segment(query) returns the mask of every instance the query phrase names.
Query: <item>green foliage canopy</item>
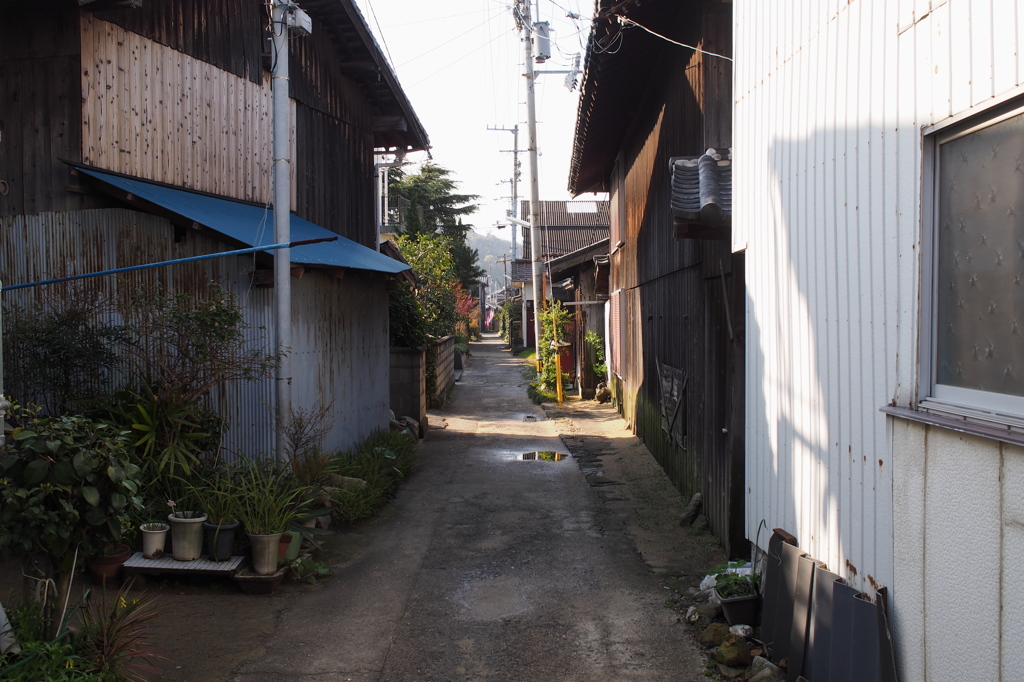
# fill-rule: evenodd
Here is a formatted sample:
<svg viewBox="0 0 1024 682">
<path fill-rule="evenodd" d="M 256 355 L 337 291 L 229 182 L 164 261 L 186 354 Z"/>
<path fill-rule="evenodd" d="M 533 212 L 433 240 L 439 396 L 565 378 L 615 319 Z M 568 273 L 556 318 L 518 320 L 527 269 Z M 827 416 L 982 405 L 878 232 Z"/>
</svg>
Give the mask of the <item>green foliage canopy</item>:
<svg viewBox="0 0 1024 682">
<path fill-rule="evenodd" d="M 403 255 L 415 271 L 420 281 L 414 295 L 422 308 L 426 334 L 439 338 L 453 334 L 458 317 L 456 294 L 458 282 L 448 237 L 431 233 L 410 234 L 398 237 L 398 245 Z"/>
<path fill-rule="evenodd" d="M 462 218 L 475 212 L 477 206 L 471 202 L 479 199 L 479 195 L 456 194 L 457 183 L 451 178 L 451 171 L 438 165 L 427 163 L 422 166 L 418 174 L 407 174 L 400 168 L 391 169 L 389 176 L 389 194 L 403 197 L 410 202 L 405 218 L 405 234 L 411 236 L 432 235 L 438 232 L 449 239 L 448 247 L 453 259 L 456 277 L 466 289 L 471 291 L 486 272 L 477 266 L 478 252 L 467 244 L 467 235 L 472 226 L 463 224 Z"/>
</svg>

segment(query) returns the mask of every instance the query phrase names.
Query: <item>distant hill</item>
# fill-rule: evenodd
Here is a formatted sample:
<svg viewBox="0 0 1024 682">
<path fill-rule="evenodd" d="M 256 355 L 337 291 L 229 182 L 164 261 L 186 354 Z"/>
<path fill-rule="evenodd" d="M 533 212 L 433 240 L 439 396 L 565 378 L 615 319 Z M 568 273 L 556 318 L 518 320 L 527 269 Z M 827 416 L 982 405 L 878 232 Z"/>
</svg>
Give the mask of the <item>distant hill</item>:
<svg viewBox="0 0 1024 682">
<path fill-rule="evenodd" d="M 509 232 L 510 228 L 506 228 L 496 236 L 478 233 L 471 229 L 467 235 L 467 244 L 478 251 L 478 266 L 486 270 L 490 278 L 490 291 L 500 290 L 504 271 L 504 264 L 498 261 L 505 257 L 510 257 L 511 251 L 511 236 Z M 521 239 L 517 235 L 517 255 L 521 255 Z M 511 275 L 511 267 L 509 263 L 507 272 Z"/>
</svg>

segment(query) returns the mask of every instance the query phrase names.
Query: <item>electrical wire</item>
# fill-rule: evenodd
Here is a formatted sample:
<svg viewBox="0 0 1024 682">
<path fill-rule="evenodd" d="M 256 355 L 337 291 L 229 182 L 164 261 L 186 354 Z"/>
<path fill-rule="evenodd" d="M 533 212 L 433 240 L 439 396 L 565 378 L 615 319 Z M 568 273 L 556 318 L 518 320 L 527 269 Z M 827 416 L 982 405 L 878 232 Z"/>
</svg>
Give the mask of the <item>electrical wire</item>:
<svg viewBox="0 0 1024 682">
<path fill-rule="evenodd" d="M 599 39 L 594 41 L 594 45 L 593 52 L 596 54 L 608 54 L 612 55 L 617 54 L 622 45 L 623 33 L 622 28 L 606 41 L 606 45 L 602 45 Z"/>
<path fill-rule="evenodd" d="M 418 60 L 423 57 L 441 48 L 446 46 L 465 35 L 472 32 L 489 23 L 493 18 L 488 18 L 483 22 L 469 29 L 426 51 L 404 62 L 400 65 L 396 65 L 396 68 L 403 66 Z"/>
<path fill-rule="evenodd" d="M 665 36 L 657 33 L 646 27 L 622 15 L 616 14 L 612 16 L 615 16 L 623 26 L 624 29 L 631 26 L 635 26 L 654 36 L 673 44 L 679 46 L 693 50 L 698 53 L 709 56 L 720 58 L 732 62 L 732 58 L 719 54 L 704 50 L 695 46 L 676 41 Z M 621 36 L 621 30 L 619 35 Z"/>
<path fill-rule="evenodd" d="M 487 8 L 459 14 L 455 14 L 438 17 L 433 17 L 412 22 L 407 22 L 395 24 L 389 24 L 389 28 L 393 28 L 410 25 L 417 25 L 427 23 L 433 21 L 438 21 L 484 13 L 490 13 L 493 9 L 487 6 Z"/>
<path fill-rule="evenodd" d="M 374 8 L 371 0 L 366 0 L 366 3 L 369 8 L 371 13 L 373 16 L 377 29 L 378 34 L 383 45 L 389 61 L 394 66 L 394 61 L 390 53 L 390 51 L 386 41 Z"/>
<path fill-rule="evenodd" d="M 483 49 L 488 47 L 502 37 L 500 35 L 474 49 L 465 53 L 457 59 L 437 69 L 418 81 L 407 86 L 407 89 L 411 89 L 429 80 L 440 73 L 457 64 Z"/>
</svg>

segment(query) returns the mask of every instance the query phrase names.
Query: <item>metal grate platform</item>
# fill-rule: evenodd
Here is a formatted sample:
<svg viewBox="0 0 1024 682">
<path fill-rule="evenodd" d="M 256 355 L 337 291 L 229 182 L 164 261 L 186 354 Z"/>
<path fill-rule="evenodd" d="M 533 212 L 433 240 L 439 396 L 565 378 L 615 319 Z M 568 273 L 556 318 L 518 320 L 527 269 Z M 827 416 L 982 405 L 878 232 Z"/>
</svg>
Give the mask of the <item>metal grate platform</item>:
<svg viewBox="0 0 1024 682">
<path fill-rule="evenodd" d="M 225 561 L 216 562 L 203 557 L 192 561 L 179 561 L 170 556 L 165 556 L 158 559 L 146 559 L 141 552 L 136 552 L 122 565 L 126 575 L 142 574 L 155 575 L 166 573 L 231 576 L 240 569 L 245 560 L 245 556 L 233 556 Z"/>
</svg>

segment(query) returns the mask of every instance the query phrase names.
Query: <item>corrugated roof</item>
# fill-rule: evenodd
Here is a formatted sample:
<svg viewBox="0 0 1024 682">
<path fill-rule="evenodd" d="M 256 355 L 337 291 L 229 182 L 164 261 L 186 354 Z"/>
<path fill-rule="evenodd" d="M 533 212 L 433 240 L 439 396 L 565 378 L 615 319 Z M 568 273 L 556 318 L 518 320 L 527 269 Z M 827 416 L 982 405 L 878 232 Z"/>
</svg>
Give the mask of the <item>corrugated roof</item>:
<svg viewBox="0 0 1024 682">
<path fill-rule="evenodd" d="M 608 239 L 610 235 L 610 228 L 606 225 L 601 227 L 550 226 L 540 228 L 541 250 L 541 257 L 546 261 L 580 250 L 604 239 Z M 530 228 L 523 228 L 523 244 L 522 257 L 528 260 L 532 258 L 532 248 L 530 234 Z"/>
<path fill-rule="evenodd" d="M 605 239 L 573 252 L 548 261 L 547 265 L 551 272 L 551 277 L 556 280 L 571 276 L 574 270 L 584 263 L 593 262 L 597 258 L 608 256 L 610 239 Z"/>
<path fill-rule="evenodd" d="M 539 202 L 540 222 L 541 226 L 599 226 L 608 227 L 610 224 L 609 201 L 577 200 L 549 200 Z M 530 214 L 529 201 L 523 200 L 521 204 L 520 217 L 529 218 Z"/>
<path fill-rule="evenodd" d="M 610 172 L 627 130 L 642 100 L 650 78 L 659 77 L 658 63 L 663 60 L 664 51 L 681 49 L 636 27 L 628 28 L 619 23 L 616 14 L 628 17 L 639 24 L 672 38 L 680 39 L 679 33 L 686 28 L 686 24 L 677 20 L 685 12 L 700 18 L 700 12 L 693 1 L 653 0 L 641 3 L 629 0 L 597 0 L 594 19 L 589 36 L 583 77 L 581 85 L 568 188 L 573 195 L 596 191 L 608 191 Z"/>
<path fill-rule="evenodd" d="M 133 200 L 139 199 L 188 219 L 235 241 L 251 247 L 274 244 L 273 214 L 267 208 L 86 168 L 76 167 L 79 172 L 100 181 L 103 189 L 112 188 L 131 195 Z M 337 237 L 336 241 L 290 248 L 291 263 L 301 265 L 349 268 L 395 274 L 408 270 L 409 266 L 292 214 L 290 223 L 291 241 L 332 237 Z"/>
</svg>

